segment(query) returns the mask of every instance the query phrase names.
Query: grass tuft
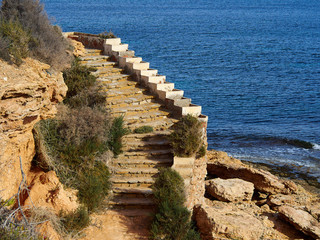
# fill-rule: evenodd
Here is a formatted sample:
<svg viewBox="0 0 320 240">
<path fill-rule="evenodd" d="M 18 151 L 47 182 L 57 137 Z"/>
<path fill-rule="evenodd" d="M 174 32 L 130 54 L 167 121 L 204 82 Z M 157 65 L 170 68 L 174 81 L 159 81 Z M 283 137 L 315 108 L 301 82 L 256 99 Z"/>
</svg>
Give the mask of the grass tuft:
<svg viewBox="0 0 320 240">
<path fill-rule="evenodd" d="M 113 153 L 115 157 L 116 157 L 123 152 L 122 149 L 123 148 L 122 137 L 128 134 L 130 131 L 129 129 L 124 127 L 124 121 L 123 116 L 121 116 L 114 119 L 110 130 L 109 136 L 109 140 L 108 145 L 109 143 L 109 148 Z"/>
<path fill-rule="evenodd" d="M 140 127 L 135 129 L 134 132 L 135 133 L 136 133 L 140 134 L 153 132 L 154 128 L 153 130 L 153 127 L 149 126 L 142 126 Z"/>
</svg>

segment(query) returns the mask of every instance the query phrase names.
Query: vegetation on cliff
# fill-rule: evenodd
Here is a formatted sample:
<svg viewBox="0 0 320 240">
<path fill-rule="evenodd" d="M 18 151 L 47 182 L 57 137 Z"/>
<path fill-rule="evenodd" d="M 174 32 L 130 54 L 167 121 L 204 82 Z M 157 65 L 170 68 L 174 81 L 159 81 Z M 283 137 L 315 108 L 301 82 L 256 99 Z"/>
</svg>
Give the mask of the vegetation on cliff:
<svg viewBox="0 0 320 240">
<path fill-rule="evenodd" d="M 58 69 L 64 66 L 70 62 L 70 58 L 67 53 L 68 44 L 63 37 L 60 29 L 56 26 L 52 26 L 48 17 L 43 7 L 38 0 L 25 0 L 21 1 L 17 0 L 3 0 L 2 3 L 0 13 L 0 57 L 6 61 L 20 65 L 25 57 L 30 56 L 48 64 Z"/>
<path fill-rule="evenodd" d="M 79 65 L 77 61 L 72 64 L 72 67 L 64 72 L 64 79 L 69 89 L 65 101 L 66 104 L 60 106 L 56 119 L 50 120 L 42 121 L 40 125 L 40 130 L 48 153 L 52 160 L 48 166 L 56 171 L 61 182 L 70 187 L 78 189 L 78 196 L 80 201 L 87 207 L 88 211 L 92 211 L 98 208 L 102 203 L 110 188 L 108 168 L 102 160 L 106 158 L 106 154 L 108 154 L 109 134 L 111 127 L 111 120 L 108 114 L 104 108 L 105 104 L 105 98 L 102 92 L 95 92 L 94 98 L 92 88 L 97 88 L 96 78 L 90 72 L 91 69 Z M 38 166 L 42 165 L 41 160 L 36 160 Z M 94 101 L 97 97 L 100 101 Z"/>
<path fill-rule="evenodd" d="M 191 214 L 186 207 L 184 207 L 186 200 L 184 189 L 184 180 L 176 171 L 170 168 L 166 168 L 161 170 L 153 186 L 153 190 L 155 197 L 155 199 L 158 209 L 153 221 L 151 228 L 151 238 L 157 240 L 194 240 L 201 239 L 198 233 L 192 228 L 192 224 L 190 220 Z"/>
</svg>

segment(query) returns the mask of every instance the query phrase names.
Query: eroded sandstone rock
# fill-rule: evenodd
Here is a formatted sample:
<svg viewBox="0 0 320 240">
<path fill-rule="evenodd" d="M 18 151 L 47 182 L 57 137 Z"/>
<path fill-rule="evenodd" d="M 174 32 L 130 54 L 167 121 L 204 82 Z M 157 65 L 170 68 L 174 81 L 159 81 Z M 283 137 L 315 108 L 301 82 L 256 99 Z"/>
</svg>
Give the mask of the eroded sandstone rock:
<svg viewBox="0 0 320 240">
<path fill-rule="evenodd" d="M 196 214 L 196 218 L 197 224 L 202 234 L 203 239 L 208 240 L 219 239 L 223 238 L 228 239 L 247 239 L 253 240 L 260 239 L 263 235 L 265 228 L 256 218 L 240 210 L 234 211 L 226 206 L 221 205 L 214 207 L 216 206 L 211 207 L 207 206 L 202 206 L 195 210 Z"/>
<path fill-rule="evenodd" d="M 280 194 L 270 195 L 268 198 L 268 202 L 267 200 L 268 205 L 274 209 L 276 209 L 280 206 L 284 205 L 293 206 L 306 206 L 310 204 L 312 200 L 311 196 L 308 196 L 307 194 L 300 192 L 298 193 L 300 194 L 294 194 L 288 195 Z"/>
<path fill-rule="evenodd" d="M 219 200 L 229 202 L 246 201 L 250 201 L 252 198 L 254 190 L 254 184 L 243 180 L 234 178 L 235 179 L 224 179 L 218 178 L 210 180 L 206 181 L 206 190 L 210 195 Z"/>
<path fill-rule="evenodd" d="M 312 215 L 305 211 L 301 209 L 297 209 L 293 207 L 285 205 L 279 207 L 279 212 L 280 216 L 291 224 L 297 229 L 314 238 L 315 239 L 320 239 L 320 224 Z"/>
<path fill-rule="evenodd" d="M 259 191 L 272 194 L 279 193 L 287 194 L 292 193 L 297 191 L 297 187 L 293 182 L 289 181 L 282 180 L 277 177 L 266 171 L 252 168 L 245 165 L 240 160 L 229 157 L 226 153 L 217 151 L 210 151 L 208 154 L 208 164 L 207 169 L 209 174 L 225 179 L 230 178 L 239 178 L 249 182 L 253 183 L 255 188 Z"/>
<path fill-rule="evenodd" d="M 76 191 L 70 189 L 66 190 L 59 180 L 54 171 L 50 171 L 46 173 L 44 172 L 30 172 L 28 179 L 29 193 L 24 200 L 24 206 L 28 207 L 28 206 L 32 207 L 34 205 L 40 207 L 45 208 L 53 212 L 58 215 L 60 211 L 69 212 L 73 211 L 77 209 L 79 205 L 77 202 Z"/>
<path fill-rule="evenodd" d="M 30 170 L 31 161 L 35 153 L 34 141 L 32 131 L 34 124 L 40 120 L 54 117 L 56 113 L 56 104 L 62 101 L 66 93 L 67 88 L 63 80 L 62 73 L 54 72 L 50 69 L 50 66 L 33 59 L 27 58 L 20 68 L 0 60 L 0 155 L 0 179 L 1 185 L 0 190 L 0 198 L 7 199 L 17 193 L 18 187 L 22 178 L 21 174 L 19 157 L 21 157 L 22 163 L 22 168 L 26 174 Z"/>
<path fill-rule="evenodd" d="M 265 239 L 275 239 L 279 240 L 290 239 L 304 239 L 304 235 L 300 233 L 284 221 L 278 218 L 278 214 L 267 207 L 265 208 L 260 208 L 254 204 L 247 202 L 240 203 L 213 201 L 206 201 L 206 205 L 199 205 L 194 208 L 194 217 L 196 221 L 203 240 L 230 239 L 248 240 Z"/>
</svg>

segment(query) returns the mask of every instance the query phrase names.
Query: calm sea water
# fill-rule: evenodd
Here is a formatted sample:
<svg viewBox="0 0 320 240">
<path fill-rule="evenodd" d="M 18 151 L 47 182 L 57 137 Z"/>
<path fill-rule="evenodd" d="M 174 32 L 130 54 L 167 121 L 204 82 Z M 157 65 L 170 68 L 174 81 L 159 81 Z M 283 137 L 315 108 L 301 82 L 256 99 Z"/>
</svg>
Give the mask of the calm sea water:
<svg viewBox="0 0 320 240">
<path fill-rule="evenodd" d="M 185 90 L 185 96 L 192 98 L 194 103 L 203 106 L 203 113 L 209 116 L 208 137 L 210 148 L 226 151 L 231 155 L 244 160 L 287 166 L 294 171 L 299 171 L 320 179 L 320 0 L 202 0 L 198 1 L 176 0 L 120 0 L 116 1 L 100 0 L 44 0 L 45 8 L 48 13 L 64 31 L 78 31 L 90 33 L 99 33 L 110 29 L 134 50 L 162 74 L 167 76 L 167 80 L 175 83 L 176 87 Z M 290 141 L 296 139 L 313 143 L 313 149 L 302 148 Z"/>
</svg>

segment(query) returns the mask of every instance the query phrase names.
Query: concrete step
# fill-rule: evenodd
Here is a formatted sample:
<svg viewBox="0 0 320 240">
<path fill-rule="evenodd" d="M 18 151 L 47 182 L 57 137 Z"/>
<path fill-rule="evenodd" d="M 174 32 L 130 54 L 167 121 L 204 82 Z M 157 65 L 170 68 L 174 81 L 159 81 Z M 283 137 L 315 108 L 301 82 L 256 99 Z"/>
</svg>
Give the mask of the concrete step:
<svg viewBox="0 0 320 240">
<path fill-rule="evenodd" d="M 171 167 L 173 163 L 173 155 L 171 154 L 167 154 L 169 155 L 164 155 L 162 158 L 158 157 L 153 157 L 155 158 L 149 157 L 152 159 L 148 159 L 144 157 L 138 157 L 127 159 L 129 158 L 124 158 L 113 160 L 112 164 L 110 164 L 116 168 L 118 167 L 129 168 L 152 168 L 167 167 Z"/>
<path fill-rule="evenodd" d="M 116 107 L 114 107 L 110 109 L 112 113 L 116 114 L 117 113 L 121 113 L 125 115 L 139 114 L 149 112 L 152 110 L 161 110 L 158 108 L 161 108 L 161 105 L 157 103 L 150 103 L 146 104 L 134 105 L 129 105 L 125 107 L 120 107 L 122 106 Z"/>
<path fill-rule="evenodd" d="M 113 185 L 113 187 L 130 187 L 134 188 L 139 187 L 151 187 L 154 182 L 154 179 L 150 177 L 130 177 L 116 176 L 112 176 L 110 179 Z"/>
<path fill-rule="evenodd" d="M 118 209 L 113 209 L 112 211 L 123 216 L 130 217 L 141 217 L 149 219 L 150 224 L 151 223 L 153 218 L 154 217 L 152 217 L 155 212 L 156 208 L 152 207 L 154 208 L 148 208 L 138 209 L 140 208 L 132 209 L 122 209 L 116 208 Z M 147 237 L 142 237 L 141 235 L 141 239 L 138 240 L 149 240 L 149 238 Z M 109 211 L 111 211 L 110 209 Z"/>
<path fill-rule="evenodd" d="M 109 89 L 124 89 L 129 86 L 138 87 L 139 85 L 139 83 L 135 81 L 130 80 L 128 80 L 132 78 L 130 76 L 126 76 L 127 81 L 111 81 L 110 83 L 106 84 L 106 87 Z M 121 75 L 126 75 L 124 74 L 123 74 Z M 108 78 L 109 77 L 105 78 L 108 79 Z"/>
<path fill-rule="evenodd" d="M 90 55 L 86 55 L 82 57 L 80 57 L 80 60 L 82 64 L 92 61 L 104 60 L 108 60 L 109 58 L 109 56 L 105 55 L 92 55 L 88 54 Z"/>
<path fill-rule="evenodd" d="M 148 157 L 153 157 L 161 155 L 165 155 L 166 156 L 173 153 L 171 149 L 159 149 L 157 150 L 147 150 L 143 151 L 129 152 L 123 152 L 125 153 L 121 154 L 121 158 L 123 156 L 125 158 L 130 158 L 130 159 L 143 156 L 143 157 L 150 158 Z"/>
<path fill-rule="evenodd" d="M 113 71 L 118 69 L 112 69 L 109 71 L 113 73 L 109 76 L 97 77 L 97 81 L 106 85 L 113 83 L 118 83 L 127 82 L 130 77 L 129 77 L 125 74 L 124 74 L 120 71 L 115 72 Z M 124 76 L 122 78 L 118 78 L 120 74 Z M 112 77 L 115 76 L 117 77 Z"/>
<path fill-rule="evenodd" d="M 122 74 L 123 72 L 123 70 L 118 68 L 116 68 L 109 66 L 110 67 L 106 67 L 98 69 L 92 74 L 98 78 L 108 77 L 112 75 Z M 128 74 L 127 76 L 129 76 Z"/>
<path fill-rule="evenodd" d="M 144 104 L 153 102 L 157 102 L 155 98 L 155 96 L 148 94 L 138 94 L 140 95 L 132 96 L 133 97 L 128 96 L 124 98 L 115 99 L 112 101 L 111 102 L 109 98 L 108 101 L 108 107 L 111 108 L 118 107 L 134 106 L 132 105 L 136 106 Z"/>
<path fill-rule="evenodd" d="M 133 87 L 129 89 L 120 90 L 122 89 L 108 89 L 107 94 L 107 101 L 113 98 L 114 96 L 117 100 L 117 97 L 124 99 L 124 97 L 133 97 L 137 95 L 144 94 L 142 93 L 147 92 L 147 90 L 143 88 L 137 87 Z"/>
<path fill-rule="evenodd" d="M 139 127 L 147 125 L 153 127 L 154 130 L 157 131 L 163 131 L 163 130 L 167 131 L 174 123 L 179 121 L 171 118 L 167 118 L 163 119 L 164 118 L 159 118 L 152 121 L 147 122 L 145 121 L 140 121 L 142 122 L 136 121 L 128 122 L 127 121 L 126 126 L 132 130 L 133 130 Z"/>
<path fill-rule="evenodd" d="M 129 168 L 122 167 L 114 169 L 113 170 L 113 175 L 119 177 L 140 177 L 151 178 L 156 177 L 159 171 L 157 168 Z"/>
<path fill-rule="evenodd" d="M 86 56 L 94 56 L 101 55 L 103 52 L 103 50 L 97 49 L 92 49 L 86 48 L 84 53 L 85 53 Z"/>
<path fill-rule="evenodd" d="M 155 150 L 166 149 L 171 148 L 169 140 L 165 138 L 161 139 L 147 140 L 139 140 L 141 141 L 136 140 L 132 141 L 128 141 L 124 140 L 123 143 L 124 145 L 123 150 L 128 152 L 137 151 Z"/>
<path fill-rule="evenodd" d="M 126 187 L 116 187 L 112 189 L 112 191 L 114 195 L 118 195 L 127 194 L 128 198 L 129 197 L 146 196 L 145 197 L 153 196 L 153 193 L 151 188 L 143 187 L 132 188 Z"/>
<path fill-rule="evenodd" d="M 129 140 L 145 140 L 160 139 L 158 138 L 162 139 L 164 137 L 168 137 L 166 136 L 170 135 L 171 131 L 152 131 L 154 132 L 140 134 L 136 133 L 130 134 L 123 137 L 123 139 L 124 141 Z"/>
<path fill-rule="evenodd" d="M 115 62 L 111 62 L 107 60 L 109 59 L 101 58 L 103 59 L 99 59 L 92 61 L 90 61 L 82 62 L 82 64 L 88 67 L 94 67 L 98 69 L 109 67 L 113 67 L 117 64 Z"/>
<path fill-rule="evenodd" d="M 158 109 L 150 109 L 149 111 L 141 113 L 138 112 L 137 114 L 126 114 L 124 115 L 124 119 L 129 123 L 138 121 L 143 122 L 143 120 L 148 120 L 144 122 L 155 120 L 159 118 L 165 119 L 171 113 L 169 112 Z"/>
<path fill-rule="evenodd" d="M 120 196 L 116 196 L 110 201 L 109 202 L 109 206 L 113 208 L 130 209 L 135 209 L 139 208 L 142 209 L 149 208 L 153 208 L 155 207 L 155 203 L 153 199 L 151 198 L 142 197 L 140 198 L 128 198 Z"/>
</svg>

